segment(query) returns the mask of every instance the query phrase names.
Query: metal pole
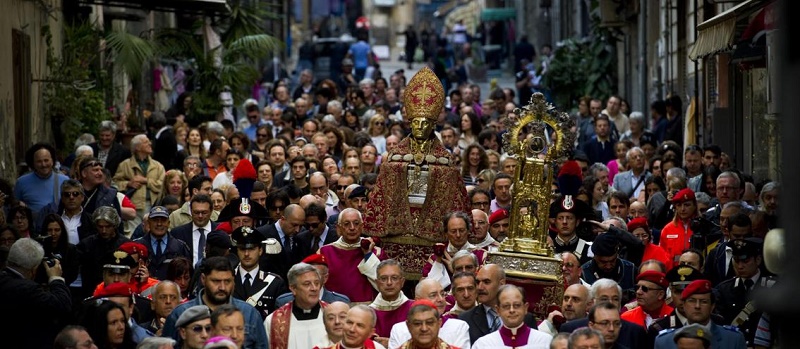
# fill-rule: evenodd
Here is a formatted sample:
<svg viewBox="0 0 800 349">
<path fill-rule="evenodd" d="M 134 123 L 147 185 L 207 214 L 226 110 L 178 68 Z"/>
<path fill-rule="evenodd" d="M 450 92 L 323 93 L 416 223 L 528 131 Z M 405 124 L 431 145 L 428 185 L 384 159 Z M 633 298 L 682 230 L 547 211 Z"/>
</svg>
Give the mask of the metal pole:
<svg viewBox="0 0 800 349">
<path fill-rule="evenodd" d="M 641 110 L 646 115 L 648 115 L 647 111 L 649 110 L 648 89 L 648 77 L 647 54 L 647 6 L 648 0 L 640 0 L 639 19 L 638 47 L 639 55 L 639 73 L 640 95 L 640 102 L 641 104 L 638 110 Z"/>
</svg>

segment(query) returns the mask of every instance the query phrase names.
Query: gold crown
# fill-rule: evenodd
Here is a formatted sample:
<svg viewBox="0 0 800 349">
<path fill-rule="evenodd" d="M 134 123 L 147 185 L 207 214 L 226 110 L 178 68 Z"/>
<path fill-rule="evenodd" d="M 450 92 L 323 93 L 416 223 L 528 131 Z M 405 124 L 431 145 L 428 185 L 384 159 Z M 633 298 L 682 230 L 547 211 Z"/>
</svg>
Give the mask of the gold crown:
<svg viewBox="0 0 800 349">
<path fill-rule="evenodd" d="M 445 100 L 445 92 L 440 80 L 428 67 L 423 67 L 420 71 L 415 74 L 409 82 L 405 90 L 403 99 L 406 117 L 409 120 L 421 117 L 433 120 L 437 120 L 444 106 Z"/>
</svg>

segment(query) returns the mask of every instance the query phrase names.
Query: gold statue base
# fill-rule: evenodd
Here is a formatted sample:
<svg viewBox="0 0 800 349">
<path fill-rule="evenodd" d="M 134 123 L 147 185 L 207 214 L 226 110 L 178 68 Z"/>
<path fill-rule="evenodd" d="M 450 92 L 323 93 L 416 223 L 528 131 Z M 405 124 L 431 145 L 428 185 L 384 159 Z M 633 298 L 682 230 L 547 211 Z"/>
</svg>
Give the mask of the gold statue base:
<svg viewBox="0 0 800 349">
<path fill-rule="evenodd" d="M 562 262 L 554 257 L 530 253 L 505 251 L 488 252 L 485 263 L 499 264 L 505 270 L 507 283 L 519 286 L 525 289 L 530 312 L 536 315 L 538 319 L 548 318 L 548 308 L 552 305 L 560 306 L 564 291 L 564 286 L 561 269 Z M 524 239 L 516 239 L 517 244 Z"/>
</svg>

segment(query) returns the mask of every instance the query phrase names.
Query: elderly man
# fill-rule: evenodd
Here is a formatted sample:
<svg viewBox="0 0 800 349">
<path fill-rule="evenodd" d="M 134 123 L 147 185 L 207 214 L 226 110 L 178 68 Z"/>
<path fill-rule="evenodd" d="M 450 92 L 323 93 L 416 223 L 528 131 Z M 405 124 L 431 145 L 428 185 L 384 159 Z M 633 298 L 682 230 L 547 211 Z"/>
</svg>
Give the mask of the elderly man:
<svg viewBox="0 0 800 349">
<path fill-rule="evenodd" d="M 294 297 L 294 300 L 279 308 L 263 321 L 263 329 L 269 334 L 270 348 L 304 349 L 313 347 L 316 343 L 320 343 L 326 340 L 326 334 L 321 302 L 319 293 L 322 286 L 321 277 L 317 269 L 312 265 L 300 262 L 291 267 L 287 275 L 290 289 Z"/>
<path fill-rule="evenodd" d="M 478 305 L 477 300 L 477 280 L 474 272 L 468 272 L 463 271 L 459 272 L 456 272 L 453 278 L 451 290 L 451 293 L 456 302 L 451 309 L 442 316 L 446 319 L 456 318 L 464 312 L 472 309 Z"/>
<path fill-rule="evenodd" d="M 724 326 L 720 326 L 711 321 L 711 315 L 714 310 L 715 305 L 719 304 L 713 291 L 710 281 L 700 279 L 692 282 L 684 289 L 680 296 L 683 302 L 683 307 L 689 324 L 686 328 L 694 324 L 701 325 L 704 331 L 710 332 L 713 337 L 711 347 L 716 348 L 745 349 L 747 346 L 744 335 L 737 330 Z M 684 348 L 676 345 L 676 341 L 674 338 L 679 330 L 673 329 L 663 330 L 656 338 L 655 348 L 659 349 Z"/>
<path fill-rule="evenodd" d="M 113 208 L 120 214 L 121 210 L 120 203 L 117 197 L 118 193 L 116 189 L 106 186 L 106 181 L 107 177 L 100 162 L 93 158 L 88 158 L 83 161 L 79 167 L 80 175 L 78 179 L 81 183 L 85 199 L 82 205 L 83 211 L 90 215 L 92 215 L 98 207 L 109 206 Z M 16 188 L 20 188 L 18 183 Z"/>
<path fill-rule="evenodd" d="M 563 296 L 560 310 L 555 310 L 549 313 L 547 318 L 538 325 L 538 329 L 543 332 L 553 335 L 558 334 L 560 325 L 567 321 L 571 321 L 577 319 L 586 318 L 587 310 L 591 302 L 589 295 L 589 288 L 582 284 L 574 284 L 566 288 Z"/>
<path fill-rule="evenodd" d="M 197 305 L 189 308 L 180 315 L 175 324 L 180 336 L 182 345 L 179 349 L 202 349 L 207 341 L 210 337 L 212 329 L 210 317 L 211 317 L 211 310 L 205 305 Z"/>
<path fill-rule="evenodd" d="M 632 147 L 626 154 L 626 158 L 629 170 L 617 174 L 614 178 L 613 189 L 618 192 L 623 192 L 630 198 L 638 198 L 641 191 L 645 186 L 645 181 L 653 175 L 645 168 L 646 162 L 645 155 L 641 148 L 637 147 Z"/>
<path fill-rule="evenodd" d="M 347 302 L 335 301 L 323 308 L 323 314 L 325 327 L 327 334 L 327 338 L 323 341 L 317 344 L 316 347 L 323 348 L 332 347 L 343 340 L 345 332 L 345 325 L 350 307 Z"/>
<path fill-rule="evenodd" d="M 491 251 L 494 251 L 498 249 L 500 245 L 489 233 L 489 216 L 485 211 L 478 209 L 473 209 L 471 212 L 473 221 L 475 225 L 474 233 L 475 232 L 473 239 L 476 241 L 475 246 L 480 249 Z"/>
<path fill-rule="evenodd" d="M 370 337 L 374 332 L 376 317 L 375 311 L 371 308 L 364 305 L 356 305 L 348 311 L 345 322 L 344 334 L 339 342 L 334 345 L 326 347 L 315 347 L 315 349 L 323 348 L 328 349 L 385 349 L 385 347 L 379 343 L 373 341 Z"/>
<path fill-rule="evenodd" d="M 735 172 L 729 171 L 725 171 L 718 176 L 716 182 L 716 197 L 718 200 L 718 204 L 708 209 L 705 214 L 704 217 L 716 224 L 720 224 L 720 214 L 727 203 L 735 201 L 740 201 L 744 193 L 741 176 Z"/>
<path fill-rule="evenodd" d="M 283 213 L 279 220 L 273 224 L 264 225 L 255 229 L 266 239 L 276 239 L 280 244 L 282 249 L 279 254 L 268 254 L 262 255 L 262 261 L 268 265 L 280 276 L 285 279 L 290 267 L 299 262 L 309 253 L 305 251 L 309 248 L 298 243 L 296 236 L 305 222 L 305 212 L 298 204 L 289 204 L 283 211 Z"/>
<path fill-rule="evenodd" d="M 405 295 L 402 290 L 405 281 L 404 274 L 400 264 L 395 259 L 387 259 L 380 262 L 376 268 L 377 274 L 377 283 L 379 293 L 375 299 L 369 306 L 374 309 L 377 317 L 377 321 L 375 325 L 376 341 L 387 347 L 392 327 L 395 324 L 404 321 L 412 302 Z"/>
<path fill-rule="evenodd" d="M 413 308 L 415 303 L 420 302 L 426 303 L 433 307 L 436 312 L 436 323 L 438 331 L 431 340 L 437 337 L 450 345 L 450 343 L 459 348 L 469 348 L 471 343 L 468 336 L 468 324 L 461 320 L 454 318 L 445 318 L 441 316 L 447 304 L 445 300 L 446 293 L 436 281 L 432 280 L 422 280 L 417 285 L 415 289 L 415 300 L 410 307 Z M 392 328 L 389 343 L 389 348 L 397 348 L 415 337 L 414 330 L 409 322 L 411 318 L 411 308 L 406 321 L 395 324 Z"/>
<path fill-rule="evenodd" d="M 226 337 L 236 344 L 238 348 L 243 348 L 244 342 L 248 334 L 245 329 L 245 320 L 242 311 L 231 304 L 224 304 L 215 308 L 211 314 L 211 326 L 212 330 L 211 334 L 213 337 L 222 336 Z"/>
<path fill-rule="evenodd" d="M 622 323 L 618 309 L 613 303 L 607 302 L 601 302 L 591 307 L 589 313 L 589 328 L 601 333 L 603 337 L 604 349 L 622 349 L 633 348 L 626 345 L 627 343 L 619 342 Z"/>
<path fill-rule="evenodd" d="M 243 225 L 232 232 L 231 236 L 236 245 L 236 252 L 239 262 L 234 277 L 234 288 L 233 297 L 244 301 L 256 308 L 264 320 L 275 308 L 276 299 L 283 293 L 286 288 L 285 284 L 280 277 L 261 268 L 259 261 L 260 257 L 265 251 L 263 242 L 265 238 L 257 231 Z M 274 253 L 275 248 L 268 245 L 266 253 Z"/>
<path fill-rule="evenodd" d="M 565 285 L 584 284 L 588 286 L 591 285 L 582 280 L 582 269 L 577 256 L 572 252 L 567 251 L 557 254 L 556 257 L 562 261 L 561 269 L 564 280 Z"/>
<path fill-rule="evenodd" d="M 99 162 L 112 173 L 115 173 L 120 163 L 131 156 L 131 152 L 115 140 L 117 129 L 115 122 L 110 120 L 105 120 L 100 123 L 98 137 L 98 141 L 90 145 Z"/>
<path fill-rule="evenodd" d="M 456 349 L 461 347 L 452 345 L 438 336 L 442 325 L 439 319 L 440 314 L 436 306 L 430 300 L 424 299 L 415 301 L 407 317 L 406 326 L 410 334 L 410 339 L 396 347 L 400 349 L 425 348 Z"/>
<path fill-rule="evenodd" d="M 268 347 L 267 334 L 261 324 L 262 320 L 257 310 L 247 303 L 231 296 L 234 288 L 234 270 L 228 258 L 220 256 L 216 256 L 205 259 L 200 267 L 201 271 L 200 282 L 203 286 L 197 297 L 182 304 L 175 308 L 166 321 L 163 329 L 162 336 L 177 339 L 179 335 L 176 326 L 177 319 L 188 309 L 197 305 L 207 305 L 212 311 L 225 304 L 231 304 L 241 311 L 244 319 L 245 334 L 244 348 L 261 348 Z"/>
<path fill-rule="evenodd" d="M 159 280 L 166 280 L 167 268 L 171 260 L 179 257 L 183 257 L 191 260 L 192 256 L 188 246 L 182 241 L 174 237 L 170 234 L 168 229 L 169 219 L 169 214 L 166 208 L 162 206 L 155 206 L 150 211 L 148 215 L 150 230 L 145 236 L 135 241 L 144 245 L 147 249 L 149 257 L 148 263 L 152 275 Z"/>
<path fill-rule="evenodd" d="M 154 291 L 152 295 L 151 308 L 154 314 L 154 318 L 148 322 L 140 323 L 139 325 L 157 336 L 161 335 L 164 322 L 177 305 L 179 305 L 181 300 L 181 292 L 179 286 L 175 283 L 169 280 L 165 280 L 160 282 L 154 287 Z"/>
<path fill-rule="evenodd" d="M 380 261 L 387 258 L 385 252 L 381 248 L 377 247 L 372 239 L 362 240 L 363 222 L 361 212 L 353 208 L 347 208 L 340 213 L 338 218 L 337 231 L 340 237 L 336 242 L 322 247 L 318 253 L 324 255 L 328 263 L 331 275 L 325 286 L 330 290 L 346 295 L 352 302 L 359 303 L 372 302 L 377 295 L 377 273 L 376 268 Z"/>
<path fill-rule="evenodd" d="M 462 250 L 471 251 L 477 258 L 479 266 L 484 260 L 486 251 L 478 248 L 468 242 L 469 231 L 472 231 L 472 220 L 470 216 L 463 212 L 450 212 L 444 218 L 444 225 L 445 233 L 448 243 L 441 255 L 437 255 L 437 252 L 430 256 L 423 267 L 422 274 L 423 278 L 430 278 L 440 282 L 443 288 L 447 288 L 451 282 L 450 280 L 452 272 L 450 263 L 453 255 Z"/>
<path fill-rule="evenodd" d="M 133 137 L 131 141 L 130 147 L 133 151 L 133 156 L 121 162 L 115 174 L 113 179 L 117 187 L 124 192 L 131 200 L 137 209 L 137 216 L 139 220 L 149 211 L 151 207 L 155 206 L 162 193 L 165 170 L 163 165 L 151 157 L 153 150 L 151 142 L 144 133 Z"/>
<path fill-rule="evenodd" d="M 498 291 L 497 296 L 498 299 L 495 307 L 502 321 L 502 325 L 499 330 L 482 337 L 472 344 L 473 349 L 515 348 L 538 349 L 548 348 L 552 338 L 551 334 L 539 331 L 527 326 L 524 322 L 528 307 L 524 290 L 520 287 L 512 285 L 502 285 Z"/>
<path fill-rule="evenodd" d="M 633 309 L 629 310 L 622 314 L 622 319 L 635 323 L 647 329 L 654 321 L 669 315 L 674 309 L 666 303 L 666 295 L 669 284 L 664 273 L 653 270 L 648 270 L 641 273 L 637 276 L 636 294 L 637 306 Z"/>
<path fill-rule="evenodd" d="M 312 254 L 301 261 L 316 267 L 321 277 L 322 285 L 323 285 L 319 293 L 321 301 L 330 304 L 334 302 L 341 302 L 349 304 L 350 302 L 349 298 L 341 294 L 329 290 L 324 288 L 329 276 L 329 271 L 327 261 L 323 255 L 319 254 Z M 293 301 L 294 297 L 291 292 L 287 292 L 278 297 L 276 304 L 276 308 L 280 308 L 287 303 Z"/>
</svg>

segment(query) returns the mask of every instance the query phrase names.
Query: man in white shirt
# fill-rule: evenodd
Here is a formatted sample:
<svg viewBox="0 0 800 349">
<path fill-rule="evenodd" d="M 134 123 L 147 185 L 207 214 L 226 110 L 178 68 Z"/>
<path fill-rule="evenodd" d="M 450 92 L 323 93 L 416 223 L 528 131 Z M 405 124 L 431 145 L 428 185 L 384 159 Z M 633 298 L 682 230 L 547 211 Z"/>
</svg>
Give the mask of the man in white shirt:
<svg viewBox="0 0 800 349">
<path fill-rule="evenodd" d="M 524 322 L 528 307 L 528 303 L 526 300 L 524 289 L 514 285 L 507 284 L 500 287 L 497 294 L 497 301 L 495 307 L 502 321 L 502 325 L 499 330 L 479 338 L 473 345 L 472 348 L 477 349 L 485 348 L 489 349 L 502 348 L 543 349 L 548 349 L 552 339 L 552 335 L 528 327 Z"/>
</svg>

